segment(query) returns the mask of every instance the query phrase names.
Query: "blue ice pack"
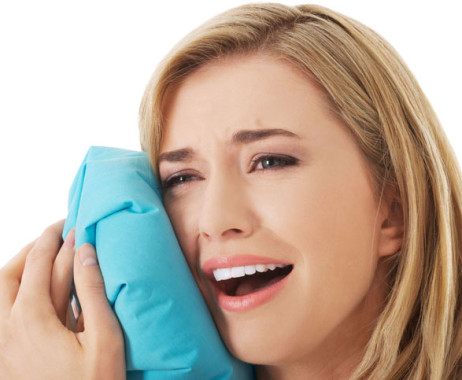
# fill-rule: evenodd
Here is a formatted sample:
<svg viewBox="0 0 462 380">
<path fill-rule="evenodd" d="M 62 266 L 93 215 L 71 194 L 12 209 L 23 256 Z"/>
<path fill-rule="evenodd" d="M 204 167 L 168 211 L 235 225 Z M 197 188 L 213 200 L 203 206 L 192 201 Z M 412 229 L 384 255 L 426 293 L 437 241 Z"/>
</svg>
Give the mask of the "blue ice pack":
<svg viewBox="0 0 462 380">
<path fill-rule="evenodd" d="M 121 324 L 125 340 L 127 379 L 163 380 L 174 379 L 228 379 L 245 380 L 254 378 L 253 367 L 238 360 L 229 353 L 222 342 L 181 250 L 167 215 L 162 205 L 161 190 L 145 153 L 105 147 L 91 147 L 88 152 L 73 182 L 69 197 L 69 212 L 63 232 L 64 238 L 72 227 L 76 227 L 76 249 L 86 242 L 95 246 L 106 288 L 107 297 Z"/>
</svg>

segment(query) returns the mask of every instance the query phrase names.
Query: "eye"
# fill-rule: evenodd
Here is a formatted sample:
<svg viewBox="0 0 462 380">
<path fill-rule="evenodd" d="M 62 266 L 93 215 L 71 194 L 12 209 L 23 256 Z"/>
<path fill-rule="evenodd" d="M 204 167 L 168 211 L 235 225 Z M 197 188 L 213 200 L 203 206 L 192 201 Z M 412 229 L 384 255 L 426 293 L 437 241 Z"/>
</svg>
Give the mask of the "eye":
<svg viewBox="0 0 462 380">
<path fill-rule="evenodd" d="M 168 189 L 177 186 L 181 185 L 192 180 L 198 176 L 196 176 L 184 173 L 180 173 L 171 176 L 165 180 L 161 180 L 161 185 L 163 189 Z"/>
<path fill-rule="evenodd" d="M 258 171 L 271 169 L 274 170 L 278 170 L 288 166 L 296 166 L 299 160 L 293 157 L 287 156 L 269 154 L 265 154 L 254 158 L 251 162 L 251 171 L 256 170 Z M 171 176 L 166 179 L 161 181 L 162 188 L 166 191 L 175 187 L 183 185 L 186 183 L 201 178 L 196 175 L 185 173 L 178 173 Z"/>
<path fill-rule="evenodd" d="M 298 159 L 289 156 L 271 155 L 263 155 L 257 157 L 252 160 L 251 167 L 252 170 L 258 170 L 277 169 L 282 168 L 286 166 L 292 166 L 298 164 Z"/>
</svg>

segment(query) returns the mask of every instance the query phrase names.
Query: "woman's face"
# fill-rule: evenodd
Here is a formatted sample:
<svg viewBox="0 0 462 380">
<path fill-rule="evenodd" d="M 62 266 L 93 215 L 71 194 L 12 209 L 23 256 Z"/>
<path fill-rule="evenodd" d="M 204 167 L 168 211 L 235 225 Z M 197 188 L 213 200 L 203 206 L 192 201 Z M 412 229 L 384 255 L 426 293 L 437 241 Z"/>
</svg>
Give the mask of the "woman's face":
<svg viewBox="0 0 462 380">
<path fill-rule="evenodd" d="M 368 166 L 345 125 L 331 115 L 323 92 L 304 75 L 289 64 L 263 55 L 251 55 L 229 58 L 208 64 L 187 77 L 181 84 L 169 90 L 164 104 L 165 132 L 161 148 L 160 174 L 164 187 L 164 203 L 185 256 L 223 339 L 232 353 L 242 360 L 254 363 L 292 363 L 327 352 L 352 351 L 363 346 L 370 331 L 370 325 L 379 312 L 384 298 L 379 257 L 383 254 L 381 227 L 386 211 L 378 207 Z M 216 281 L 212 273 L 215 268 L 219 277 L 241 276 L 234 279 Z M 257 265 L 277 263 L 280 268 Z"/>
</svg>

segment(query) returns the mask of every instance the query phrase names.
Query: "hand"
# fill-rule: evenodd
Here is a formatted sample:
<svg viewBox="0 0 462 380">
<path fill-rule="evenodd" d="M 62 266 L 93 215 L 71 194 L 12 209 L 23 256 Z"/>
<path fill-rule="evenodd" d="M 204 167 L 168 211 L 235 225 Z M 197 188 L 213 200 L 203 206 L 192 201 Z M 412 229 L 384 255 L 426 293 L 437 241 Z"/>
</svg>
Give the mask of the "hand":
<svg viewBox="0 0 462 380">
<path fill-rule="evenodd" d="M 61 237 L 64 222 L 60 222 L 47 228 L 41 237 L 27 246 L 4 267 L 0 271 L 0 379 L 125 379 L 125 368 L 123 335 L 117 319 L 107 301 L 103 279 L 97 261 L 94 249 L 90 244 L 82 245 L 74 256 L 73 239 L 73 232 L 69 233 L 63 247 Z M 72 264 L 74 268 L 74 280 L 85 321 L 80 320 L 80 331 L 74 332 L 65 325 L 71 282 Z"/>
</svg>

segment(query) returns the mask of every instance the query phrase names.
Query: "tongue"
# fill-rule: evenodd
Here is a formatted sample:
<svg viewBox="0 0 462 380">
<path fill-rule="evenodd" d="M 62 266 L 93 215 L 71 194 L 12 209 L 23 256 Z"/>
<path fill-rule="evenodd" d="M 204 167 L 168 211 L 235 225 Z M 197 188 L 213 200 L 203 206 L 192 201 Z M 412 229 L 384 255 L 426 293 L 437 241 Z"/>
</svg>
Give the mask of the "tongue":
<svg viewBox="0 0 462 380">
<path fill-rule="evenodd" d="M 276 276 L 269 279 L 256 276 L 246 276 L 237 286 L 234 296 L 241 296 L 249 294 L 271 285 L 279 281 L 284 278 L 286 274 L 282 274 L 277 276 Z"/>
</svg>

